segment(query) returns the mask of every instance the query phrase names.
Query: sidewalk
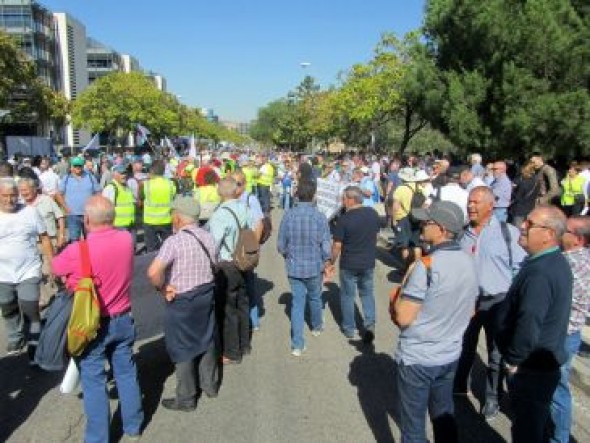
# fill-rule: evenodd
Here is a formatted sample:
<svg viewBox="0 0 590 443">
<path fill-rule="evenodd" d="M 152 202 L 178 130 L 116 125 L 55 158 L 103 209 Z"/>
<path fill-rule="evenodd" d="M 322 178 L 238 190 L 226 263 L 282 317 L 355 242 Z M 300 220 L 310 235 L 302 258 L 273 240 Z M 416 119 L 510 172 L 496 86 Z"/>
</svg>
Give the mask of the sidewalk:
<svg viewBox="0 0 590 443">
<path fill-rule="evenodd" d="M 579 355 L 575 357 L 572 363 L 572 367 L 570 379 L 572 383 L 586 394 L 590 396 L 590 326 L 586 325 L 582 330 L 582 344 Z"/>
</svg>

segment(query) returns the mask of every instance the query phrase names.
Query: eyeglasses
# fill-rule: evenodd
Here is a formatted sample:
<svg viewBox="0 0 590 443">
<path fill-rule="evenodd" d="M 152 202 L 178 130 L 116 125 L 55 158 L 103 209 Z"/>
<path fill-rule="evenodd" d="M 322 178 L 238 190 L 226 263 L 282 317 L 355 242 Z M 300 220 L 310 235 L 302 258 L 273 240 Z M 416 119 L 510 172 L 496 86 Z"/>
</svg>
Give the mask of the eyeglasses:
<svg viewBox="0 0 590 443">
<path fill-rule="evenodd" d="M 544 229 L 548 229 L 552 230 L 552 228 L 548 226 L 541 224 L 536 223 L 531 220 L 527 218 L 527 219 L 524 220 L 523 224 L 527 232 L 535 228 Z"/>
</svg>

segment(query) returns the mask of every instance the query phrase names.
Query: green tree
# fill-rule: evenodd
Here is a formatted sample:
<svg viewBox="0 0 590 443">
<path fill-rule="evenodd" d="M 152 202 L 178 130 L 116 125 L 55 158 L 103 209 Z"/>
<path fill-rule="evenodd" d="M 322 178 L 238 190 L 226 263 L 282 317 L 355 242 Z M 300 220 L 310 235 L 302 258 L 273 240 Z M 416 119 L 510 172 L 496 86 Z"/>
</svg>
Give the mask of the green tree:
<svg viewBox="0 0 590 443">
<path fill-rule="evenodd" d="M 590 153 L 590 24 L 588 2 L 563 0 L 541 0 L 522 2 L 491 0 L 484 2 L 473 0 L 458 2 L 447 0 L 430 0 L 427 5 L 425 23 L 425 34 L 429 48 L 439 71 L 440 82 L 443 86 L 442 100 L 432 105 L 429 120 L 449 136 L 454 143 L 463 148 L 475 148 L 506 153 L 540 150 L 548 154 L 575 154 Z"/>
</svg>

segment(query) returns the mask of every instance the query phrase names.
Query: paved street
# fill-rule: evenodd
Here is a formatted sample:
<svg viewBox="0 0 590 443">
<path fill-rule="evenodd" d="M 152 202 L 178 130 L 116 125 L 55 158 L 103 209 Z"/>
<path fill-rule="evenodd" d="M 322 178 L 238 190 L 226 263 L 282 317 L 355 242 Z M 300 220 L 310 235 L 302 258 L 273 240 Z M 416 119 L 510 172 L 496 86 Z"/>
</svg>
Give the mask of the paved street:
<svg viewBox="0 0 590 443">
<path fill-rule="evenodd" d="M 307 351 L 301 359 L 291 357 L 289 343 L 289 291 L 282 260 L 275 251 L 274 236 L 264 248 L 262 262 L 258 269 L 260 290 L 264 292 L 265 310 L 261 330 L 254 335 L 252 355 L 245 358 L 242 364 L 224 368 L 222 387 L 218 399 L 200 399 L 195 413 L 174 413 L 159 407 L 160 397 L 173 395 L 175 380 L 163 344 L 159 323 L 162 306 L 157 296 L 146 284 L 134 289 L 134 311 L 140 337 L 137 344 L 138 361 L 146 415 L 146 426 L 142 441 L 151 442 L 333 442 L 399 442 L 395 405 L 396 389 L 393 379 L 394 364 L 391 355 L 396 341 L 397 329 L 389 321 L 386 308 L 391 279 L 396 277 L 391 267 L 379 261 L 376 273 L 376 289 L 378 309 L 378 323 L 374 348 L 344 338 L 338 328 L 339 314 L 337 285 L 329 284 L 324 293 L 326 304 L 326 331 L 316 339 L 306 330 Z M 61 395 L 57 387 L 62 374 L 43 373 L 28 368 L 26 356 L 0 359 L 0 441 L 19 442 L 82 442 L 84 423 L 81 400 L 77 395 Z M 457 417 L 462 441 L 488 443 L 508 441 L 510 423 L 505 413 L 489 424 L 479 418 L 479 399 L 457 401 Z M 590 441 L 590 403 L 586 396 L 576 391 L 574 438 L 580 443 Z M 474 393 L 480 397 L 482 390 L 481 361 Z M 114 442 L 121 438 L 120 421 L 115 417 Z M 0 334 L 0 349 L 5 350 L 6 339 L 3 328 Z M 279 211 L 275 211 L 275 228 L 278 228 Z M 141 257 L 137 267 L 148 261 Z M 383 252 L 380 259 L 388 258 Z"/>
</svg>

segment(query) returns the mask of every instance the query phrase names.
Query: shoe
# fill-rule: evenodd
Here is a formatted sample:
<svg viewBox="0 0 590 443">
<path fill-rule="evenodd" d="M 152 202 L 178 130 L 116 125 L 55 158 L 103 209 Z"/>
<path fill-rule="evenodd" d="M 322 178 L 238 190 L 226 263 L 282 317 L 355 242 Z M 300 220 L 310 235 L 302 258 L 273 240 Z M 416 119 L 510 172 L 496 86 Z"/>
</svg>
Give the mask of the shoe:
<svg viewBox="0 0 590 443">
<path fill-rule="evenodd" d="M 23 342 L 20 342 L 16 343 L 10 343 L 7 345 L 6 352 L 6 356 L 12 356 L 19 355 L 23 350 L 25 346 Z"/>
<path fill-rule="evenodd" d="M 302 349 L 298 348 L 292 349 L 291 354 L 292 356 L 297 357 L 301 357 L 303 353 L 306 349 L 305 347 Z"/>
<path fill-rule="evenodd" d="M 139 442 L 141 439 L 141 434 L 136 434 L 138 435 L 125 435 L 125 437 L 124 441 L 129 442 Z"/>
<path fill-rule="evenodd" d="M 315 329 L 317 330 L 312 330 L 311 335 L 315 337 L 319 337 L 323 331 L 322 329 Z"/>
<path fill-rule="evenodd" d="M 362 340 L 365 344 L 369 344 L 373 342 L 375 337 L 375 336 L 374 332 L 370 329 L 368 329 L 364 332 Z"/>
<path fill-rule="evenodd" d="M 257 332 L 260 331 L 260 326 L 254 326 L 252 329 L 253 332 Z"/>
<path fill-rule="evenodd" d="M 249 345 L 248 347 L 244 347 L 242 350 L 242 355 L 250 355 L 252 351 L 252 349 Z"/>
<path fill-rule="evenodd" d="M 239 359 L 231 359 L 225 356 L 222 356 L 221 362 L 223 365 L 227 365 L 240 364 L 241 362 L 241 358 Z"/>
<path fill-rule="evenodd" d="M 495 418 L 499 413 L 499 404 L 495 401 L 486 401 L 485 405 L 484 406 L 481 411 L 481 413 L 484 417 L 486 421 L 489 421 Z"/>
<path fill-rule="evenodd" d="M 213 392 L 203 391 L 203 392 L 207 397 L 212 399 L 218 397 L 218 392 Z"/>
<path fill-rule="evenodd" d="M 354 339 L 357 331 L 355 330 L 356 331 L 347 332 L 343 332 L 345 337 L 348 339 Z"/>
<path fill-rule="evenodd" d="M 169 398 L 161 400 L 161 405 L 166 409 L 174 411 L 190 412 L 196 410 L 196 404 L 182 404 L 178 402 L 176 398 Z"/>
</svg>

